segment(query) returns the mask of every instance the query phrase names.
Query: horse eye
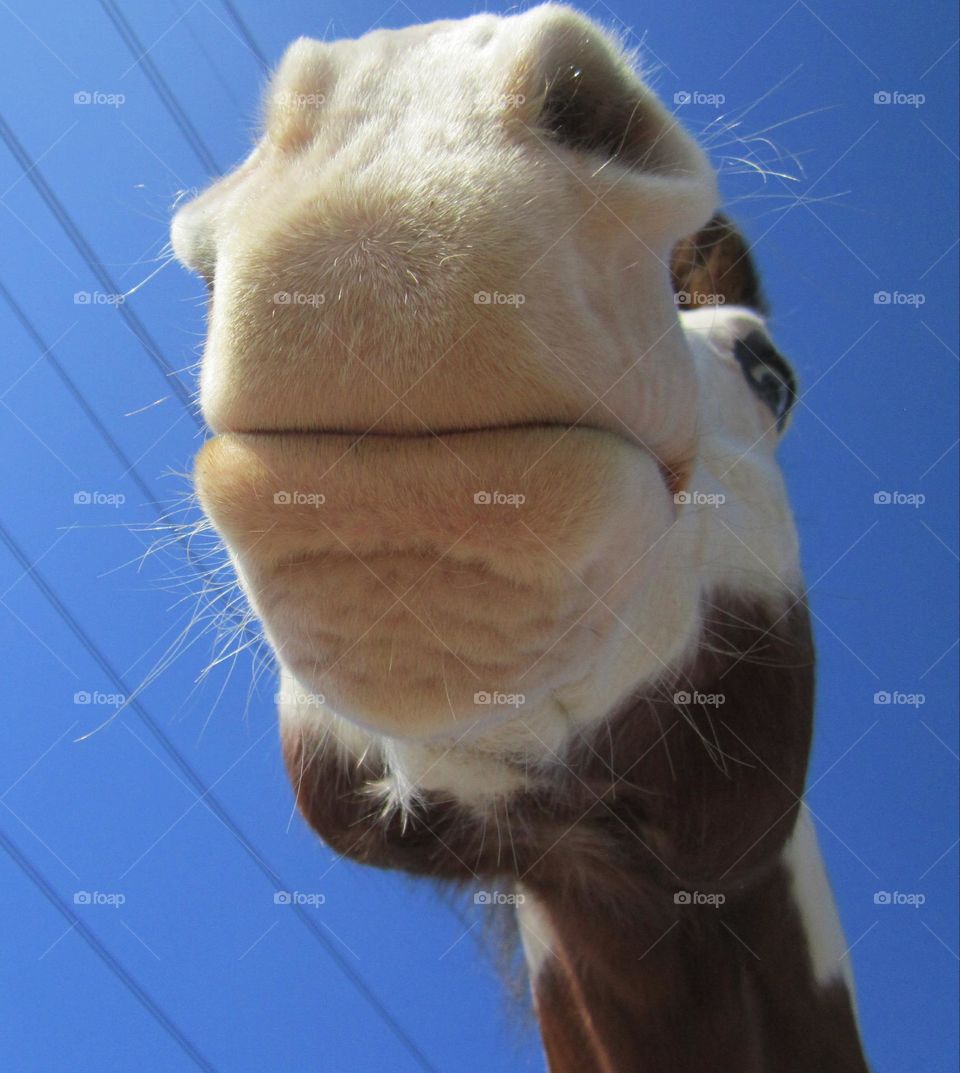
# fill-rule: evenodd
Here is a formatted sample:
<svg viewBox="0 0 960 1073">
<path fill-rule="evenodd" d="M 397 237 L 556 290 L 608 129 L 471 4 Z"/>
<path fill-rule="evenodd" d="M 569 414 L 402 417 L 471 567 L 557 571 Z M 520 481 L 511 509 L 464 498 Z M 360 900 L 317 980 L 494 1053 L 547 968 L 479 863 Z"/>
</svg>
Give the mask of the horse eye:
<svg viewBox="0 0 960 1073">
<path fill-rule="evenodd" d="M 782 430 L 797 395 L 796 379 L 791 366 L 762 332 L 754 331 L 734 343 L 733 355 L 741 369 L 750 388 L 773 413 L 777 419 L 777 430 Z"/>
</svg>

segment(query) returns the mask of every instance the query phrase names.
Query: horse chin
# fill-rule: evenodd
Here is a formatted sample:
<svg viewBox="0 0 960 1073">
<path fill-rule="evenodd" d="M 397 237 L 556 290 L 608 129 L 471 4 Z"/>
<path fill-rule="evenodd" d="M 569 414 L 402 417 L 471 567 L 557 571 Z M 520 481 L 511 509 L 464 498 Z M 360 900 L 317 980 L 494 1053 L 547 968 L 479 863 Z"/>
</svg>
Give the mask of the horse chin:
<svg viewBox="0 0 960 1073">
<path fill-rule="evenodd" d="M 413 437 L 272 433 L 224 434 L 209 440 L 198 456 L 195 478 L 202 506 L 226 541 L 248 597 L 285 669 L 309 700 L 359 726 L 408 741 L 439 739 L 523 717 L 587 692 L 600 716 L 617 696 L 605 698 L 595 682 L 606 680 L 614 692 L 629 687 L 616 668 L 630 666 L 632 675 L 655 674 L 673 639 L 686 637 L 698 600 L 694 571 L 683 568 L 693 550 L 684 541 L 662 540 L 677 521 L 677 510 L 661 464 L 642 448 L 604 430 L 529 427 Z"/>
</svg>

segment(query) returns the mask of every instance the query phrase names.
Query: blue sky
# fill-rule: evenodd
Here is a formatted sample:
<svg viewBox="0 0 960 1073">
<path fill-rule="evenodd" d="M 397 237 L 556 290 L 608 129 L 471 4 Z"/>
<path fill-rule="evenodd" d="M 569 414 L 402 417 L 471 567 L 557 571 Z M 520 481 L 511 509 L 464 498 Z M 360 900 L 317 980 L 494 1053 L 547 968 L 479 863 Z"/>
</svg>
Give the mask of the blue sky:
<svg viewBox="0 0 960 1073">
<path fill-rule="evenodd" d="M 97 295 L 131 288 L 155 269 L 173 199 L 247 153 L 263 70 L 222 0 L 128 0 L 122 11 L 143 47 L 122 38 L 112 4 L 9 0 L 0 8 L 0 111 L 36 167 L 27 177 L 9 145 L 0 147 L 1 282 L 20 312 L 1 294 L 0 426 L 5 470 L 0 520 L 16 546 L 0 547 L 6 730 L 0 773 L 0 903 L 4 923 L 2 1065 L 19 1071 L 164 1070 L 482 1071 L 543 1069 L 535 1035 L 515 1016 L 477 939 L 484 927 L 477 910 L 439 899 L 429 887 L 335 861 L 294 816 L 278 753 L 269 673 L 252 689 L 252 652 L 230 656 L 197 685 L 215 638 L 194 626 L 180 654 L 126 711 L 84 741 L 77 740 L 110 718 L 114 695 L 137 687 L 192 616 L 197 579 L 178 546 L 141 560 L 154 537 L 152 500 L 175 507 L 200 435 L 163 369 L 188 370 L 203 329 L 200 284 L 171 265 L 127 301 L 127 321 Z M 753 240 L 774 310 L 773 332 L 806 388 L 782 456 L 801 532 L 819 648 L 819 719 L 809 792 L 855 962 L 865 1040 L 877 1073 L 951 1068 L 957 1055 L 957 82 L 957 11 L 949 4 L 733 2 L 724 5 L 594 4 L 593 15 L 645 39 L 657 89 L 695 131 L 716 132 L 719 118 L 743 115 L 738 135 L 710 137 L 728 203 Z M 354 36 L 370 28 L 472 13 L 461 3 L 237 3 L 255 45 L 272 64 L 295 35 Z M 323 896 L 300 911 L 273 902 L 277 887 Z M 922 906 L 876 904 L 879 890 L 924 896 Z M 69 238 L 70 220 L 89 243 L 100 279 Z M 763 175 L 737 159 L 750 156 L 798 181 Z M 875 694 L 922 695 L 922 703 L 876 704 Z M 42 179 L 70 217 L 67 222 L 37 192 Z"/>
</svg>

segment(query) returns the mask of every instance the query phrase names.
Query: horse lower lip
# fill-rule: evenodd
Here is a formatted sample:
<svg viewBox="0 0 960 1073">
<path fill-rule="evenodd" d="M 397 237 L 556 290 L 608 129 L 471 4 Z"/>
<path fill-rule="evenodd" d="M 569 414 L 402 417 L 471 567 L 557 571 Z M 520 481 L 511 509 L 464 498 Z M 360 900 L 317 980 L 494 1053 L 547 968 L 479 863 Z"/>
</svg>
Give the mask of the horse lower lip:
<svg viewBox="0 0 960 1073">
<path fill-rule="evenodd" d="M 521 678 L 531 704 L 572 683 L 592 656 L 606 660 L 610 633 L 625 617 L 634 576 L 624 580 L 623 564 L 650 550 L 643 568 L 663 577 L 676 550 L 663 538 L 677 520 L 676 508 L 654 456 L 607 431 L 537 427 L 414 437 L 384 437 L 306 433 L 223 435 L 205 443 L 196 464 L 196 485 L 204 509 L 231 550 L 249 597 L 274 647 L 305 688 L 325 695 L 345 718 L 383 732 L 421 740 L 496 717 L 495 709 L 475 702 L 477 692 L 512 694 Z"/>
</svg>

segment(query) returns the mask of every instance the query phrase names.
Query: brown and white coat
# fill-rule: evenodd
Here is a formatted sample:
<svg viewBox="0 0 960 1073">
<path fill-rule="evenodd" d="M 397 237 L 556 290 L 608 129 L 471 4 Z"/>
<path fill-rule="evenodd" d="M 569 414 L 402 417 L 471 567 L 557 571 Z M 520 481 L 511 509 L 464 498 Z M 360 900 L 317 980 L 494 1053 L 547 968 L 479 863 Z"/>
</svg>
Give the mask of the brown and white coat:
<svg viewBox="0 0 960 1073">
<path fill-rule="evenodd" d="M 517 916 L 551 1071 L 566 1073 L 863 1073 L 849 964 L 811 820 L 801 803 L 812 729 L 814 659 L 792 518 L 775 454 L 795 391 L 791 372 L 769 338 L 759 286 L 743 238 L 717 210 L 716 180 L 705 156 L 650 93 L 617 43 L 572 10 L 550 4 L 507 19 L 486 14 L 329 44 L 301 39 L 290 48 L 268 90 L 264 135 L 246 162 L 178 212 L 172 230 L 178 257 L 212 284 L 200 403 L 213 433 L 195 467 L 200 502 L 223 538 L 281 666 L 280 723 L 287 766 L 304 816 L 334 850 L 363 863 L 476 886 L 502 885 L 525 895 Z"/>
</svg>

